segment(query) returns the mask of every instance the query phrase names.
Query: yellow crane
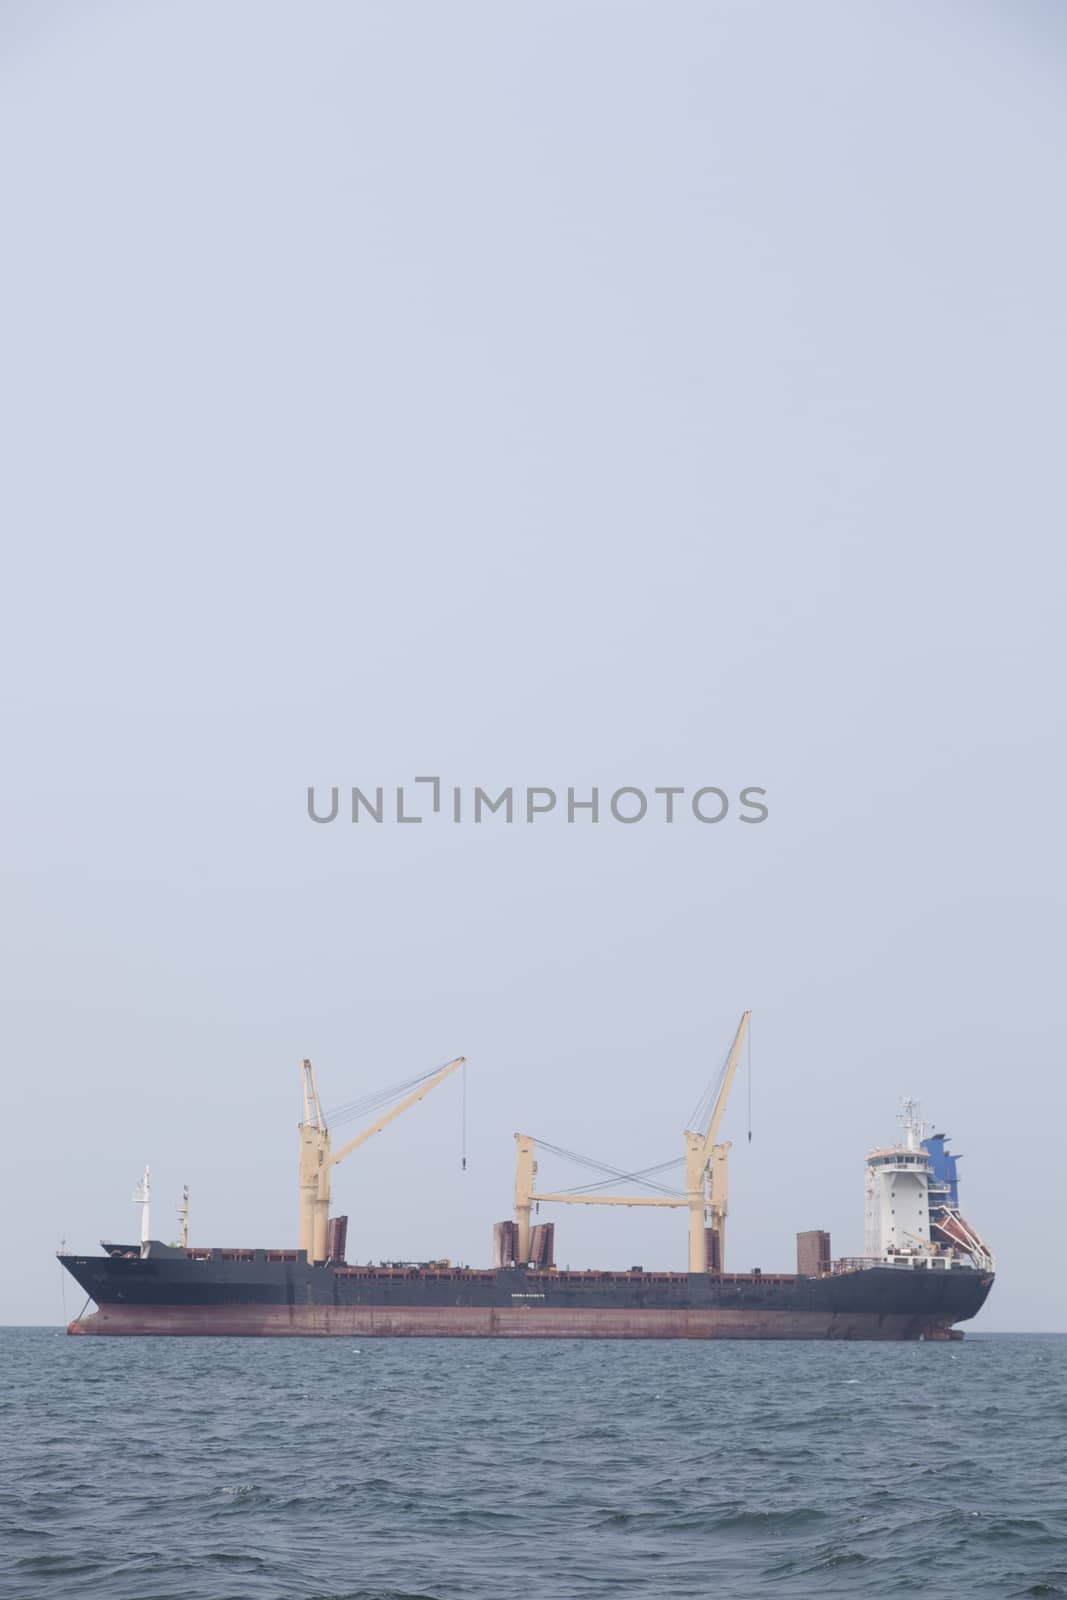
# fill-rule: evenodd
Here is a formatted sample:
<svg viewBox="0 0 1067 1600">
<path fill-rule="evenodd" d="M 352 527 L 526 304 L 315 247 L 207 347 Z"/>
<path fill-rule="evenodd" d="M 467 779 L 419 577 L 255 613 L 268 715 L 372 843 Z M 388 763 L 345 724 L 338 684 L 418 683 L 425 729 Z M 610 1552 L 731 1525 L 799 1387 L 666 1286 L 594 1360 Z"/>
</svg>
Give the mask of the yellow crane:
<svg viewBox="0 0 1067 1600">
<path fill-rule="evenodd" d="M 624 1206 L 689 1207 L 688 1271 L 702 1273 L 707 1270 L 705 1229 L 708 1224 L 718 1232 L 719 1271 L 724 1269 L 727 1204 L 729 1142 L 715 1144 L 751 1015 L 747 1010 L 741 1018 L 704 1131 L 685 1130 L 685 1196 L 679 1198 L 539 1192 L 533 1188 L 538 1166 L 535 1157 L 536 1142 L 530 1135 L 515 1134 L 517 1149 L 515 1197 L 516 1245 L 518 1263 L 529 1262 L 532 1205 L 543 1202 Z"/>
<path fill-rule="evenodd" d="M 534 1191 L 533 1184 L 537 1169 L 535 1156 L 536 1140 L 530 1136 L 517 1133 L 515 1137 L 517 1146 L 515 1204 L 517 1261 L 522 1264 L 530 1260 L 531 1213 L 533 1203 L 547 1202 L 598 1205 L 677 1207 L 685 1206 L 688 1202 L 685 1198 L 580 1194 Z"/>
<path fill-rule="evenodd" d="M 330 1181 L 332 1168 L 379 1132 L 465 1063 L 465 1057 L 457 1057 L 419 1083 L 410 1093 L 337 1151 L 332 1151 L 329 1131 L 322 1113 L 311 1061 L 305 1058 L 301 1064 L 304 1116 L 299 1126 L 300 1142 L 299 1178 L 300 1212 L 299 1248 L 307 1251 L 308 1262 L 320 1263 L 326 1260 L 327 1232 L 330 1203 Z"/>
</svg>

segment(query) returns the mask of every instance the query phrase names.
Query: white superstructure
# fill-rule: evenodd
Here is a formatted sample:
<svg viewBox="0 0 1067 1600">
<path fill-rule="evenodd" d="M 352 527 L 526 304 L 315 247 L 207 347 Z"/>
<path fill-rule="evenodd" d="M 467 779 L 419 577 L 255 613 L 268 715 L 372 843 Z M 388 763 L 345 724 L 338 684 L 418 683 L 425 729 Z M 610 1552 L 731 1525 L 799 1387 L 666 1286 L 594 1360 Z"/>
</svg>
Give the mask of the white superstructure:
<svg viewBox="0 0 1067 1600">
<path fill-rule="evenodd" d="M 900 1118 L 904 1139 L 896 1146 L 872 1151 L 866 1161 L 865 1257 L 881 1261 L 895 1261 L 902 1257 L 929 1257 L 937 1252 L 931 1249 L 929 1209 L 930 1156 L 922 1146 L 924 1128 L 919 1116 L 919 1105 L 911 1099 L 904 1099 Z"/>
</svg>

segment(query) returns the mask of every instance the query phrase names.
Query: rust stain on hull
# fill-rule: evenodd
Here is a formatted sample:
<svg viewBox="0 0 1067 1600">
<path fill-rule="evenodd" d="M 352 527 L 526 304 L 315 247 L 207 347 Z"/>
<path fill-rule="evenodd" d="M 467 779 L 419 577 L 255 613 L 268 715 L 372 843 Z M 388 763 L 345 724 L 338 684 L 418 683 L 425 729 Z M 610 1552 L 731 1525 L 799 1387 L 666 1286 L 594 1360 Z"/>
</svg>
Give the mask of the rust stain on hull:
<svg viewBox="0 0 1067 1600">
<path fill-rule="evenodd" d="M 911 1340 L 953 1337 L 947 1326 L 913 1314 L 763 1311 L 739 1309 L 563 1309 L 460 1307 L 222 1306 L 215 1308 L 154 1306 L 150 1309 L 110 1305 L 68 1325 L 73 1335 L 241 1337 L 451 1337 L 474 1338 L 822 1340 Z"/>
</svg>

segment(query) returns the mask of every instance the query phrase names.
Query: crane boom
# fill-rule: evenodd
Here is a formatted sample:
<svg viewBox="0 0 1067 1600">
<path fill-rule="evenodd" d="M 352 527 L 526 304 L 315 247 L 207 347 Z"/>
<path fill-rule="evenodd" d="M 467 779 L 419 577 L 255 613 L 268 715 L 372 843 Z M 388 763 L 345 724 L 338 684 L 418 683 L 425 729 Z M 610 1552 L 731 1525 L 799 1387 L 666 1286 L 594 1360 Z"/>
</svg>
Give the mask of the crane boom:
<svg viewBox="0 0 1067 1600">
<path fill-rule="evenodd" d="M 515 1211 L 517 1260 L 524 1263 L 529 1260 L 532 1206 L 541 1202 L 570 1204 L 677 1208 L 688 1204 L 687 1196 L 665 1197 L 585 1194 L 558 1192 L 538 1192 L 533 1187 L 538 1167 L 535 1159 L 536 1141 L 532 1136 L 515 1133 L 517 1147 L 515 1193 Z"/>
<path fill-rule="evenodd" d="M 704 1150 L 709 1159 L 725 1109 L 751 1016 L 751 1011 L 746 1011 L 742 1017 L 727 1059 L 716 1099 L 711 1111 L 707 1129 L 703 1137 Z"/>
<path fill-rule="evenodd" d="M 422 1083 L 418 1088 L 380 1117 L 377 1121 L 354 1138 L 339 1150 L 329 1155 L 328 1160 L 329 1165 L 335 1165 L 358 1148 L 422 1098 L 431 1090 L 465 1063 L 466 1058 L 461 1056 L 451 1061 Z"/>
<path fill-rule="evenodd" d="M 417 1088 L 336 1152 L 331 1152 L 330 1133 L 322 1114 L 310 1060 L 301 1062 L 305 1120 L 300 1124 L 300 1248 L 306 1251 L 309 1262 L 322 1263 L 326 1258 L 328 1220 L 330 1203 L 330 1175 L 333 1167 L 383 1129 L 466 1062 L 462 1056 L 451 1061 L 420 1083 Z"/>
<path fill-rule="evenodd" d="M 687 1199 L 681 1196 L 677 1198 L 634 1196 L 617 1196 L 563 1193 L 544 1193 L 532 1192 L 530 1198 L 534 1202 L 545 1202 L 568 1203 L 587 1205 L 610 1205 L 677 1208 L 687 1205 Z"/>
<path fill-rule="evenodd" d="M 305 1058 L 301 1063 L 301 1069 L 305 1124 L 325 1132 L 325 1125 L 322 1114 L 311 1060 Z"/>
</svg>

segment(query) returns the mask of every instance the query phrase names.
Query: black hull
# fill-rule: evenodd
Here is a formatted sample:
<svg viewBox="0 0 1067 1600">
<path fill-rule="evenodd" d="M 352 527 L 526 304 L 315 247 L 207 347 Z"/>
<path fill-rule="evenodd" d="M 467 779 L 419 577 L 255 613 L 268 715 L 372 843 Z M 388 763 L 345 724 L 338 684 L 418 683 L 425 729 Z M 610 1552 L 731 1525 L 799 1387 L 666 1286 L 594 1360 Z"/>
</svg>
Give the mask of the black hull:
<svg viewBox="0 0 1067 1600">
<path fill-rule="evenodd" d="M 59 1258 L 99 1310 L 70 1324 L 72 1333 L 125 1334 L 642 1338 L 832 1338 L 897 1339 L 948 1338 L 955 1324 L 975 1316 L 986 1299 L 994 1278 L 973 1268 L 874 1267 L 819 1277 L 643 1273 L 571 1273 L 550 1271 L 312 1266 L 297 1252 L 181 1251 L 153 1245 L 149 1254 Z"/>
</svg>

